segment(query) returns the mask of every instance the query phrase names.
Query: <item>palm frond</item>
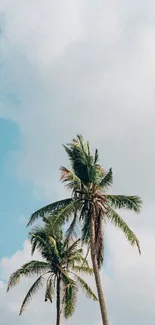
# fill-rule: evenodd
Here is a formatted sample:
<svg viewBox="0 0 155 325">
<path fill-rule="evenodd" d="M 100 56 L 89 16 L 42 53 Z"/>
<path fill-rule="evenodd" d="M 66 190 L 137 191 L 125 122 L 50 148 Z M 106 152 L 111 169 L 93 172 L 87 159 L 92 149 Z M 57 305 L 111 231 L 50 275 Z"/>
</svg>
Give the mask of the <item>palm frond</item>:
<svg viewBox="0 0 155 325">
<path fill-rule="evenodd" d="M 65 149 L 68 155 L 71 162 L 72 168 L 75 174 L 84 184 L 88 184 L 90 181 L 90 172 L 89 168 L 93 161 L 93 160 L 92 156 L 88 155 L 87 148 L 84 142 L 83 141 L 82 136 L 78 135 L 76 141 L 73 141 L 73 143 L 68 145 L 69 146 L 64 146 Z"/>
<path fill-rule="evenodd" d="M 81 237 L 83 244 L 88 244 L 90 241 L 90 222 L 91 220 L 89 210 L 84 216 L 83 220 L 82 233 L 82 239 Z"/>
<path fill-rule="evenodd" d="M 86 265 L 87 266 L 89 267 L 89 265 L 87 261 L 87 258 L 89 254 L 90 250 L 90 243 L 86 246 L 88 246 L 87 249 L 85 257 L 84 257 L 82 266 Z"/>
<path fill-rule="evenodd" d="M 64 317 L 67 319 L 74 313 L 76 305 L 77 297 L 78 288 L 75 281 L 73 281 L 70 277 L 69 279 L 65 278 L 63 279 L 64 289 L 64 297 L 63 301 L 64 307 Z"/>
<path fill-rule="evenodd" d="M 67 242 L 71 239 L 75 238 L 77 236 L 78 222 L 78 218 L 79 218 L 76 210 L 74 213 L 74 215 L 73 219 L 68 228 L 66 232 L 66 242 Z"/>
<path fill-rule="evenodd" d="M 42 248 L 44 245 L 44 249 L 46 246 L 47 234 L 44 228 L 40 226 L 37 226 L 33 228 L 29 233 L 29 237 L 31 244 L 31 255 L 33 255 L 36 249 L 40 247 L 40 243 Z"/>
<path fill-rule="evenodd" d="M 29 302 L 30 302 L 33 296 L 38 290 L 39 288 L 40 290 L 40 286 L 41 288 L 43 284 L 43 280 L 44 280 L 42 276 L 40 276 L 33 284 L 26 295 L 21 307 L 19 315 L 21 315 Z"/>
<path fill-rule="evenodd" d="M 132 210 L 138 213 L 141 211 L 142 202 L 141 198 L 140 198 L 136 196 L 132 196 L 116 195 L 110 195 L 108 194 L 104 196 L 107 198 L 108 202 L 109 205 L 117 209 L 123 209 Z"/>
<path fill-rule="evenodd" d="M 59 254 L 57 246 L 57 241 L 53 238 L 55 237 L 49 236 L 49 240 L 51 244 L 52 248 L 53 253 L 54 252 L 53 256 L 54 254 L 57 258 L 58 261 L 59 259 Z"/>
<path fill-rule="evenodd" d="M 98 300 L 98 299 L 95 294 L 90 287 L 81 277 L 76 274 L 74 274 L 76 281 L 80 286 L 87 297 L 88 297 L 96 301 Z"/>
<path fill-rule="evenodd" d="M 48 263 L 46 262 L 40 261 L 36 261 L 34 260 L 27 263 L 26 263 L 19 269 L 10 276 L 7 287 L 7 292 L 20 282 L 22 276 L 23 277 L 28 277 L 30 276 L 42 274 L 44 272 L 48 272 L 50 267 Z"/>
<path fill-rule="evenodd" d="M 76 254 L 77 253 L 77 249 L 79 245 L 80 241 L 80 239 L 77 239 L 73 244 L 69 246 L 65 252 L 65 256 L 68 257 L 75 253 Z"/>
<path fill-rule="evenodd" d="M 98 163 L 99 157 L 99 153 L 97 148 L 95 151 L 94 164 L 96 165 Z"/>
<path fill-rule="evenodd" d="M 110 221 L 124 233 L 127 239 L 132 246 L 134 246 L 136 245 L 140 254 L 141 254 L 140 244 L 138 239 L 134 233 L 125 222 L 117 212 L 115 211 L 110 207 L 109 206 L 109 210 L 107 212 L 107 216 Z"/>
<path fill-rule="evenodd" d="M 28 226 L 32 225 L 40 216 L 41 218 L 45 216 L 45 214 L 53 213 L 56 212 L 61 209 L 67 206 L 68 205 L 72 202 L 72 198 L 67 198 L 69 199 L 65 199 L 60 201 L 55 202 L 44 207 L 38 210 L 32 214 L 27 225 Z"/>
<path fill-rule="evenodd" d="M 102 189 L 106 190 L 109 186 L 111 186 L 113 182 L 113 178 L 112 169 L 109 169 L 109 172 L 104 176 L 99 185 Z"/>
<path fill-rule="evenodd" d="M 53 228 L 53 229 L 57 229 L 58 226 L 63 224 L 66 220 L 67 222 L 69 218 L 75 211 L 75 210 L 77 211 L 81 209 L 82 203 L 80 199 L 76 199 L 78 200 L 71 200 L 71 201 L 68 205 L 61 209 L 58 213 L 54 215 L 50 215 L 49 218 L 52 224 Z"/>
<path fill-rule="evenodd" d="M 53 298 L 55 290 L 54 287 L 54 285 L 52 277 L 50 276 L 47 280 L 46 286 L 45 297 L 45 302 L 48 300 L 52 303 Z"/>
<path fill-rule="evenodd" d="M 39 251 L 44 259 L 49 262 L 58 263 L 59 259 L 58 253 L 55 246 L 54 247 L 54 243 L 52 239 L 52 236 L 49 235 L 47 230 L 46 229 L 45 230 L 46 226 L 45 224 L 45 228 L 37 227 L 29 233 L 32 249 L 32 255 L 36 248 Z"/>
<path fill-rule="evenodd" d="M 88 260 L 87 262 L 86 257 L 84 257 L 80 254 L 76 254 L 76 253 L 72 255 L 68 258 L 68 265 L 72 267 L 72 266 L 76 264 L 77 265 L 79 265 L 89 267 Z"/>
<path fill-rule="evenodd" d="M 85 266 L 81 266 L 83 265 L 79 266 L 76 265 L 72 267 L 72 270 L 76 272 L 83 273 L 90 275 L 93 275 L 94 273 L 93 268 L 92 268 Z"/>
<path fill-rule="evenodd" d="M 81 188 L 81 181 L 74 172 L 67 169 L 66 167 L 62 166 L 60 168 L 61 172 L 61 176 L 60 180 L 65 183 L 66 183 L 67 188 L 73 190 L 77 189 L 76 190 Z"/>
</svg>

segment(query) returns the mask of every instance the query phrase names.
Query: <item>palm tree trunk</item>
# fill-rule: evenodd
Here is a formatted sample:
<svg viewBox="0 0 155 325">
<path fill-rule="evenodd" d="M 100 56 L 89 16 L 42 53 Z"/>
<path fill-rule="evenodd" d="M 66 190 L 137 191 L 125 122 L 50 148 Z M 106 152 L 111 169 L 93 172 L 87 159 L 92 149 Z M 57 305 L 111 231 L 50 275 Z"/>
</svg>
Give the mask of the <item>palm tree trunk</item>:
<svg viewBox="0 0 155 325">
<path fill-rule="evenodd" d="M 60 325 L 60 318 L 61 314 L 60 305 L 60 276 L 58 276 L 57 279 L 57 293 L 56 302 L 57 316 L 56 321 L 56 325 Z"/>
<path fill-rule="evenodd" d="M 101 280 L 100 273 L 97 262 L 95 244 L 95 229 L 94 216 L 92 213 L 91 218 L 91 234 L 90 238 L 91 252 L 91 256 L 92 262 L 95 278 L 96 285 L 98 294 L 99 303 L 101 312 L 102 320 L 103 325 L 109 325 L 108 317 L 106 307 L 104 296 L 103 288 Z"/>
</svg>

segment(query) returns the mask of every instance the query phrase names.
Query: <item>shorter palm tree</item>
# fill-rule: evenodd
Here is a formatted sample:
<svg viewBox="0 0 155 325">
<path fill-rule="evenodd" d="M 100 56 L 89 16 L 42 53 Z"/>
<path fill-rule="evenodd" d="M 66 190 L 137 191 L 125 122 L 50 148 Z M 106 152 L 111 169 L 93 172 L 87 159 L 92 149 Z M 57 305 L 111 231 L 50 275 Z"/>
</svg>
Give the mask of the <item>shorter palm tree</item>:
<svg viewBox="0 0 155 325">
<path fill-rule="evenodd" d="M 80 272 L 92 275 L 93 271 L 89 266 L 82 254 L 82 250 L 79 246 L 79 240 L 70 243 L 63 238 L 62 232 L 57 232 L 57 236 L 53 236 L 52 230 L 50 226 L 45 225 L 45 227 L 35 227 L 30 233 L 30 239 L 32 247 L 32 255 L 37 249 L 41 254 L 43 260 L 33 260 L 25 264 L 10 276 L 8 283 L 7 290 L 8 291 L 13 287 L 18 284 L 22 277 L 28 277 L 37 275 L 37 279 L 33 284 L 26 295 L 20 309 L 20 315 L 22 314 L 26 306 L 37 291 L 46 282 L 45 297 L 45 302 L 48 301 L 52 302 L 56 291 L 56 308 L 57 310 L 56 325 L 60 325 L 60 318 L 62 310 L 66 319 L 72 315 L 75 309 L 79 286 L 83 289 L 84 293 L 90 298 L 97 300 L 96 296 L 88 285 L 79 275 Z"/>
</svg>

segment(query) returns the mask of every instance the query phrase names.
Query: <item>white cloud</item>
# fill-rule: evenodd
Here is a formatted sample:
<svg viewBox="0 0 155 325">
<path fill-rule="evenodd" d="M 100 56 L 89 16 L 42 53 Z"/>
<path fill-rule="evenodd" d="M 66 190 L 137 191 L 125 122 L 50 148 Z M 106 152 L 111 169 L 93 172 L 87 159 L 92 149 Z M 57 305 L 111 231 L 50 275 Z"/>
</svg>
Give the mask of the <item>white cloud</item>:
<svg viewBox="0 0 155 325">
<path fill-rule="evenodd" d="M 109 260 L 109 267 L 112 273 L 111 280 L 106 288 L 107 292 L 109 306 L 111 307 L 111 320 L 112 324 L 122 323 L 129 324 L 147 324 L 145 323 L 153 324 L 155 319 L 154 303 L 155 295 L 154 291 L 155 283 L 155 276 L 154 278 L 155 268 L 154 254 L 155 246 L 155 236 L 148 233 L 141 233 L 141 237 L 142 257 L 138 256 L 137 252 L 127 245 L 125 240 L 117 233 L 111 230 L 109 242 L 111 254 L 111 258 Z M 115 239 L 115 244 L 113 240 L 113 239 Z"/>
</svg>

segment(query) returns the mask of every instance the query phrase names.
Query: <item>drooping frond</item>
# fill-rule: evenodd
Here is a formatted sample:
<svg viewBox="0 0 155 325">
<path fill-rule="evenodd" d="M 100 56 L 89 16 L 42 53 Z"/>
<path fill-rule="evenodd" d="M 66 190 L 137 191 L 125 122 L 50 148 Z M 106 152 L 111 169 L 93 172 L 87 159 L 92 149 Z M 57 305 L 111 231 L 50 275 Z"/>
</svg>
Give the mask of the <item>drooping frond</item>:
<svg viewBox="0 0 155 325">
<path fill-rule="evenodd" d="M 66 184 L 67 188 L 73 190 L 73 189 L 76 190 L 81 188 L 81 181 L 74 172 L 67 169 L 67 168 L 63 166 L 62 165 L 60 169 L 61 171 L 61 175 L 60 180 Z"/>
<path fill-rule="evenodd" d="M 70 247 L 66 249 L 68 250 L 65 251 L 65 256 L 68 257 L 72 255 L 70 254 L 73 254 L 77 252 L 77 248 L 79 247 L 80 239 L 77 239 L 76 242 L 75 240 L 73 244 L 69 246 Z"/>
<path fill-rule="evenodd" d="M 54 255 L 58 261 L 59 259 L 59 254 L 56 240 L 52 237 L 50 235 L 49 240 L 52 247 L 52 255 Z"/>
<path fill-rule="evenodd" d="M 81 238 L 83 243 L 85 244 L 89 244 L 90 240 L 90 226 L 91 226 L 90 222 L 91 220 L 89 211 L 87 212 L 85 213 L 87 214 L 83 214 L 84 218 L 83 219 L 82 234 L 82 238 Z"/>
<path fill-rule="evenodd" d="M 74 213 L 74 216 L 66 232 L 66 242 L 67 242 L 71 239 L 77 237 L 77 232 L 79 223 L 78 220 L 79 218 L 76 210 Z"/>
<path fill-rule="evenodd" d="M 113 207 L 117 209 L 123 209 L 132 210 L 138 213 L 140 212 L 142 204 L 142 200 L 138 197 L 137 196 L 133 196 L 115 195 L 108 195 L 110 194 L 104 196 L 108 199 L 108 204 Z"/>
<path fill-rule="evenodd" d="M 47 279 L 46 287 L 45 296 L 45 302 L 48 300 L 52 303 L 53 298 L 55 290 L 53 280 L 51 276 Z"/>
<path fill-rule="evenodd" d="M 77 211 L 81 209 L 82 203 L 80 199 L 76 199 L 78 200 L 73 200 L 66 206 L 59 211 L 53 215 L 49 215 L 49 220 L 50 220 L 53 227 L 53 229 L 57 229 L 57 227 L 58 227 L 68 220 L 72 215 L 73 214 Z"/>
<path fill-rule="evenodd" d="M 94 273 L 93 268 L 92 268 L 85 266 L 81 266 L 83 265 L 79 266 L 76 265 L 72 267 L 72 270 L 75 272 L 83 273 L 89 275 L 93 275 Z"/>
<path fill-rule="evenodd" d="M 140 246 L 139 241 L 135 234 L 133 232 L 125 222 L 116 211 L 114 211 L 110 206 L 107 214 L 108 219 L 118 228 L 124 233 L 127 239 L 132 246 L 134 246 L 136 245 L 140 254 L 141 254 Z"/>
<path fill-rule="evenodd" d="M 56 212 L 61 209 L 64 208 L 72 202 L 72 198 L 67 198 L 69 199 L 65 199 L 60 201 L 55 202 L 44 207 L 38 210 L 32 214 L 27 225 L 28 226 L 33 224 L 37 219 L 37 218 L 41 217 L 41 218 L 47 214 Z"/>
<path fill-rule="evenodd" d="M 40 249 L 46 249 L 46 244 L 47 246 L 46 240 L 47 242 L 47 236 L 46 232 L 44 228 L 39 226 L 37 226 L 33 228 L 29 233 L 29 237 L 31 244 L 31 255 L 33 255 L 36 249 L 42 250 Z M 48 250 L 49 252 L 49 249 Z"/>
<path fill-rule="evenodd" d="M 39 252 L 40 252 L 43 258 L 49 262 L 58 263 L 59 259 L 58 253 L 54 244 L 54 241 L 52 240 L 52 236 L 49 235 L 45 229 L 45 228 L 40 227 L 36 227 L 29 233 L 32 249 L 32 255 L 36 248 Z"/>
<path fill-rule="evenodd" d="M 78 254 L 74 253 L 76 254 L 72 254 L 68 259 L 68 265 L 72 267 L 72 266 L 76 264 L 77 265 L 87 266 L 87 267 L 89 266 L 88 262 L 85 257 L 83 257 L 80 253 Z"/>
<path fill-rule="evenodd" d="M 76 274 L 74 274 L 76 281 L 80 286 L 87 297 L 92 299 L 96 301 L 98 300 L 98 299 L 92 290 L 89 286 L 81 277 Z"/>
<path fill-rule="evenodd" d="M 40 286 L 41 288 L 43 284 L 43 280 L 44 280 L 42 276 L 40 276 L 33 284 L 29 290 L 22 304 L 19 315 L 21 315 L 29 302 L 30 302 L 33 296 L 38 290 L 39 288 L 40 290 Z"/>
<path fill-rule="evenodd" d="M 82 266 L 86 265 L 88 268 L 89 266 L 87 259 L 88 256 L 90 251 L 90 243 L 86 246 L 88 246 L 87 249 L 85 257 L 84 257 Z"/>
<path fill-rule="evenodd" d="M 69 278 L 64 277 L 63 279 L 64 293 L 63 303 L 64 307 L 63 309 L 64 315 L 65 318 L 67 319 L 74 313 L 76 305 L 77 297 L 78 288 L 76 282 Z"/>
<path fill-rule="evenodd" d="M 100 187 L 104 190 L 105 190 L 110 186 L 111 186 L 113 182 L 113 178 L 112 169 L 109 169 L 109 172 L 104 176 L 99 185 L 99 187 Z"/>
<path fill-rule="evenodd" d="M 47 262 L 39 261 L 31 261 L 27 263 L 26 263 L 19 269 L 10 276 L 7 287 L 7 292 L 16 285 L 20 283 L 21 277 L 27 277 L 35 275 L 38 275 L 49 271 L 49 265 Z"/>
</svg>

